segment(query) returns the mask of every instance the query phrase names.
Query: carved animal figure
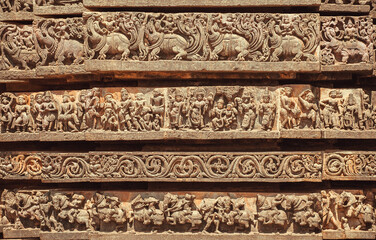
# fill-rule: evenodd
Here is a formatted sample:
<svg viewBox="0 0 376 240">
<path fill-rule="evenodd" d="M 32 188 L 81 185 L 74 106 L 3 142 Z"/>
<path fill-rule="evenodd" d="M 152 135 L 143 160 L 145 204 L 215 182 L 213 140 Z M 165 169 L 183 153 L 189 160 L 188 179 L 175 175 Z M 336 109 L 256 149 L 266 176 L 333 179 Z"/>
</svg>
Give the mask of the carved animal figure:
<svg viewBox="0 0 376 240">
<path fill-rule="evenodd" d="M 84 44 L 88 59 L 93 59 L 98 51 L 98 59 L 104 60 L 110 55 L 114 57 L 121 55 L 120 59 L 124 61 L 127 60 L 132 50 L 139 50 L 142 56 L 147 54 L 143 51 L 145 51 L 144 46 L 141 42 L 144 27 L 140 27 L 140 29 L 136 29 L 132 27 L 132 29 L 127 29 L 122 22 L 122 31 L 117 28 L 115 30 L 113 24 L 114 21 L 112 17 L 108 17 L 111 19 L 106 20 L 101 16 L 97 14 L 86 16 L 83 17 L 88 19 L 86 23 L 87 29 L 87 35 L 85 36 L 85 40 Z M 127 34 L 131 35 L 131 38 L 129 38 L 122 32 L 127 31 Z"/>
<path fill-rule="evenodd" d="M 24 35 L 31 35 L 31 32 L 24 30 L 22 31 L 15 26 L 6 26 L 0 30 L 2 35 L 1 44 L 1 57 L 3 61 L 2 65 L 4 69 L 14 68 L 17 69 L 21 68 L 22 69 L 28 70 L 38 62 L 40 58 L 36 50 L 32 46 L 33 42 L 31 42 L 26 45 L 25 38 L 31 38 Z"/>
<path fill-rule="evenodd" d="M 310 61 L 315 61 L 316 57 L 312 54 L 317 49 L 319 39 L 316 35 L 315 30 L 309 28 L 303 31 L 299 28 L 299 19 L 292 20 L 288 16 L 284 16 L 278 25 L 275 19 L 271 21 L 268 27 L 268 30 L 270 34 L 269 43 L 270 41 L 270 48 L 275 48 L 270 59 L 273 62 L 291 59 L 298 62 L 302 60 L 302 56 L 306 58 Z M 305 36 L 309 31 L 309 37 Z M 305 41 L 301 40 L 305 38 Z M 284 57 L 284 59 L 280 58 Z"/>
<path fill-rule="evenodd" d="M 343 41 L 338 38 L 337 30 L 331 26 L 323 27 L 324 31 L 323 36 L 326 40 L 324 48 L 330 49 L 333 54 L 338 55 L 341 63 L 345 64 L 351 59 L 356 57 L 361 56 L 361 61 L 366 63 L 370 62 L 369 46 L 363 42 L 356 39 L 352 39 L 349 41 Z"/>
<path fill-rule="evenodd" d="M 84 51 L 83 44 L 76 40 L 70 38 L 66 32 L 67 28 L 65 21 L 54 22 L 53 20 L 45 20 L 43 21 L 34 21 L 33 26 L 34 33 L 35 37 L 35 44 L 37 51 L 40 56 L 42 60 L 38 65 L 46 65 L 47 60 L 51 61 L 49 65 L 64 65 L 64 61 L 68 59 L 72 59 L 72 64 L 77 64 L 81 63 L 84 59 Z"/>
</svg>

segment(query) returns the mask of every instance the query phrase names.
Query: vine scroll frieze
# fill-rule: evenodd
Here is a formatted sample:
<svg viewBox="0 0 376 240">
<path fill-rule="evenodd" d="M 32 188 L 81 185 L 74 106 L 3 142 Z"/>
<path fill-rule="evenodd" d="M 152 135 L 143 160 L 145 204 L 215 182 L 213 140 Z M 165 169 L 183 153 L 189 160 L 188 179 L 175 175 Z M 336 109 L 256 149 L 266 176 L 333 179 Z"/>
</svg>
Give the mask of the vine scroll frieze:
<svg viewBox="0 0 376 240">
<path fill-rule="evenodd" d="M 90 153 L 47 153 L 25 154 L 2 154 L 1 159 L 1 177 L 5 179 L 37 178 L 47 182 L 82 181 L 172 181 L 179 179 L 187 181 L 321 181 L 322 158 L 320 153 L 212 153 L 208 152 L 194 153 L 176 153 L 172 152 L 164 153 L 133 152 L 125 153 L 114 153 L 88 152 Z"/>
</svg>

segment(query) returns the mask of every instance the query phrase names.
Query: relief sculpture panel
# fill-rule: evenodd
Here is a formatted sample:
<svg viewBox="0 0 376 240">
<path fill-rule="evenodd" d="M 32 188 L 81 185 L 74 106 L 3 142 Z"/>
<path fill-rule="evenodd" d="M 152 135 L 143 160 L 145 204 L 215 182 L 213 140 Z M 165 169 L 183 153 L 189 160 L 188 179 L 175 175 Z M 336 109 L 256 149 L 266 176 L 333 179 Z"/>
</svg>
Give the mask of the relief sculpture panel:
<svg viewBox="0 0 376 240">
<path fill-rule="evenodd" d="M 349 63 L 354 63 L 373 64 L 374 60 L 374 26 L 371 18 L 363 17 L 347 17 L 343 16 L 337 17 L 331 17 L 327 16 L 325 17 L 321 17 L 321 34 L 322 38 L 321 47 L 321 61 L 324 66 L 323 70 L 334 70 L 334 68 L 330 68 L 331 65 L 345 65 Z M 340 68 L 340 70 L 345 70 L 345 68 Z"/>
<path fill-rule="evenodd" d="M 359 190 L 338 191 L 334 190 L 300 194 L 282 193 L 277 194 L 271 193 L 256 194 L 250 193 L 202 193 L 198 192 L 174 193 L 157 193 L 130 192 L 124 195 L 120 192 L 63 191 L 51 190 L 6 190 L 1 193 L 1 226 L 5 227 L 3 231 L 5 237 L 10 237 L 18 232 L 22 232 L 25 236 L 61 236 L 63 240 L 76 234 L 84 239 L 90 239 L 84 234 L 106 232 L 109 237 L 116 232 L 118 236 L 142 236 L 147 233 L 161 234 L 165 232 L 183 234 L 207 234 L 208 238 L 211 234 L 229 234 L 233 235 L 244 234 L 251 236 L 274 234 L 293 237 L 298 236 L 302 239 L 315 239 L 330 238 L 335 234 L 346 234 L 370 239 L 375 236 L 374 192 Z"/>
<path fill-rule="evenodd" d="M 78 182 L 95 181 L 100 182 L 115 181 L 166 181 L 173 182 L 177 180 L 207 182 L 219 181 L 224 182 L 240 182 L 257 181 L 274 182 L 289 181 L 293 182 L 308 181 L 321 181 L 322 167 L 322 156 L 320 152 L 301 153 L 297 152 L 249 153 L 222 153 L 218 152 L 180 153 L 170 152 L 166 153 L 150 152 L 111 152 L 65 153 L 40 152 L 32 154 L 16 153 L 11 154 L 3 153 L 0 158 L 1 162 L 0 175 L 2 179 L 20 179 L 35 178 L 40 179 L 44 182 Z"/>
<path fill-rule="evenodd" d="M 2 141 L 11 141 L 10 136 L 27 136 L 26 141 L 48 139 L 57 140 L 70 136 L 64 140 L 99 139 L 107 140 L 116 139 L 132 139 L 139 135 L 150 139 L 173 138 L 179 134 L 180 138 L 190 137 L 237 138 L 251 137 L 272 138 L 292 138 L 309 131 L 307 138 L 334 138 L 338 137 L 373 138 L 376 124 L 375 91 L 364 89 L 342 89 L 320 88 L 304 85 L 288 85 L 274 87 L 252 86 L 229 86 L 161 88 L 97 88 L 67 91 L 52 91 L 25 93 L 15 93 L 5 92 L 1 94 L 0 123 Z M 68 48 L 65 55 L 63 49 L 58 49 L 55 56 L 46 55 L 45 61 L 56 57 L 62 65 L 66 61 L 79 61 L 79 56 L 75 59 L 72 53 L 74 49 Z M 194 136 L 188 133 L 197 131 L 202 133 Z"/>
</svg>

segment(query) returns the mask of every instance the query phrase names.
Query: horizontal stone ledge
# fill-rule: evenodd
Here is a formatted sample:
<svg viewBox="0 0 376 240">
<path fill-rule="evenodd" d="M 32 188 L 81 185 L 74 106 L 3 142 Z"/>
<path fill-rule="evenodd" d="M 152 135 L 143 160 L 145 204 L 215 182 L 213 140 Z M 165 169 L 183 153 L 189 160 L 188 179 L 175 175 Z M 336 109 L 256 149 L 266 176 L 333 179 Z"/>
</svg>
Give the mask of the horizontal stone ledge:
<svg viewBox="0 0 376 240">
<path fill-rule="evenodd" d="M 320 72 L 320 62 L 254 62 L 242 61 L 170 61 L 166 60 L 154 61 L 128 61 L 106 60 L 86 60 L 84 65 L 86 70 L 89 72 L 136 72 L 156 72 L 160 71 L 165 72 L 237 72 L 299 72 L 316 73 Z"/>
<path fill-rule="evenodd" d="M 38 6 L 34 6 L 33 13 L 38 16 L 64 15 L 68 15 L 70 16 L 74 15 L 81 16 L 83 12 L 88 11 L 82 4 L 66 5 L 58 5 Z"/>
<path fill-rule="evenodd" d="M 123 8 L 130 7 L 191 7 L 201 7 L 199 8 L 208 7 L 280 7 L 303 6 L 320 6 L 321 3 L 320 0 L 293 0 L 295 1 L 287 0 L 267 0 L 269 1 L 261 0 L 208 0 L 204 1 L 198 0 L 181 0 L 177 1 L 171 0 L 166 0 L 158 2 L 151 0 L 83 0 L 84 5 L 89 8 L 114 8 L 119 7 Z"/>
<path fill-rule="evenodd" d="M 369 72 L 373 71 L 374 67 L 373 64 L 361 63 L 357 64 L 347 64 L 329 65 L 325 65 L 321 66 L 321 71 L 324 72 L 358 72 L 356 71 L 363 72 L 361 71 Z"/>
<path fill-rule="evenodd" d="M 29 142 L 33 141 L 44 142 L 50 142 L 55 141 L 59 142 L 68 141 L 125 141 L 148 141 L 161 140 L 165 141 L 170 140 L 204 140 L 259 139 L 376 139 L 376 130 L 363 131 L 359 130 L 358 131 L 332 130 L 305 130 L 300 130 L 263 131 L 262 130 L 254 131 L 227 131 L 223 132 L 205 131 L 197 131 L 193 130 L 181 131 L 164 130 L 158 131 L 137 132 L 119 131 L 120 132 L 95 131 L 75 133 L 67 132 L 14 133 L 0 133 L 0 142 Z"/>
<path fill-rule="evenodd" d="M 320 12 L 339 12 L 358 13 L 369 13 L 371 8 L 371 6 L 369 5 L 341 4 L 321 4 L 320 8 L 319 9 Z"/>
<path fill-rule="evenodd" d="M 321 234 L 264 234 L 260 233 L 238 234 L 228 234 L 224 233 L 218 234 L 205 234 L 199 233 L 195 234 L 189 233 L 162 233 L 158 234 L 152 233 L 138 233 L 136 234 L 128 233 L 73 233 L 65 232 L 67 233 L 40 233 L 40 240 L 52 240 L 50 239 L 68 240 L 72 239 L 79 240 L 125 240 L 174 240 L 178 239 L 191 240 L 226 240 L 230 239 L 239 240 L 268 240 L 272 239 L 279 240 L 321 240 L 323 239 Z"/>
<path fill-rule="evenodd" d="M 324 230 L 322 233 L 323 240 L 324 239 L 339 239 L 337 240 L 344 239 L 375 239 L 376 237 L 376 232 L 372 231 L 367 232 L 359 231 L 344 230 L 342 231 L 328 230 Z"/>
</svg>

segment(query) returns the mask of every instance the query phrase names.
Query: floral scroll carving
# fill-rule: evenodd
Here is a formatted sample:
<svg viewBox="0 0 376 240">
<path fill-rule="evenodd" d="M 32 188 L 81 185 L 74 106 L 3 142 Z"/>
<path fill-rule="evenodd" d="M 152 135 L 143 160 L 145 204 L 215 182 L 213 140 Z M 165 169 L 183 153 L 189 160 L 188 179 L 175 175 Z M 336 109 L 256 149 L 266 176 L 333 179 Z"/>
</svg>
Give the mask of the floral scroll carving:
<svg viewBox="0 0 376 240">
<path fill-rule="evenodd" d="M 376 162 L 375 155 L 371 153 L 365 152 L 357 152 L 353 153 L 329 153 L 325 154 L 325 164 L 324 171 L 325 175 L 329 178 L 333 177 L 334 178 L 338 177 L 346 179 L 347 178 L 352 178 L 356 177 L 361 178 L 365 178 L 374 177 L 376 173 Z"/>
<path fill-rule="evenodd" d="M 37 155 L 28 155 L 21 154 L 17 155 L 4 155 L 0 157 L 0 161 L 1 165 L 0 170 L 0 177 L 5 178 L 30 177 L 40 178 L 42 171 L 42 160 L 41 156 Z"/>
<path fill-rule="evenodd" d="M 277 154 L 273 155 L 265 154 L 241 154 L 237 155 L 215 154 L 175 154 L 161 155 L 156 154 L 148 155 L 146 152 L 141 155 L 135 154 L 94 154 L 72 157 L 68 156 L 51 154 L 43 156 L 43 178 L 52 180 L 67 179 L 97 178 L 99 179 L 110 178 L 117 179 L 140 178 L 173 179 L 177 178 L 196 179 L 265 179 L 299 179 L 303 178 L 316 179 L 321 179 L 321 168 L 322 162 L 320 154 Z"/>
</svg>

